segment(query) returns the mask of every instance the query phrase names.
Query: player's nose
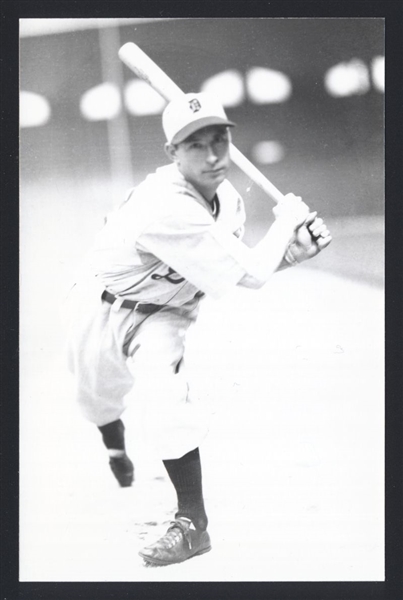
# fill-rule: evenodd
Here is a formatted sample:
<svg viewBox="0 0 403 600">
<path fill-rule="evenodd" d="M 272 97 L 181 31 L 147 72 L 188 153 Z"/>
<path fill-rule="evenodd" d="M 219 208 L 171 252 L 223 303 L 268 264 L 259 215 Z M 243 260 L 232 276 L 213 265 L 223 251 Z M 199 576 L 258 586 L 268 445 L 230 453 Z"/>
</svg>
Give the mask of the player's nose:
<svg viewBox="0 0 403 600">
<path fill-rule="evenodd" d="M 214 164 L 217 162 L 218 158 L 218 157 L 213 147 L 209 147 L 208 150 L 207 158 L 207 162 L 210 164 Z"/>
</svg>

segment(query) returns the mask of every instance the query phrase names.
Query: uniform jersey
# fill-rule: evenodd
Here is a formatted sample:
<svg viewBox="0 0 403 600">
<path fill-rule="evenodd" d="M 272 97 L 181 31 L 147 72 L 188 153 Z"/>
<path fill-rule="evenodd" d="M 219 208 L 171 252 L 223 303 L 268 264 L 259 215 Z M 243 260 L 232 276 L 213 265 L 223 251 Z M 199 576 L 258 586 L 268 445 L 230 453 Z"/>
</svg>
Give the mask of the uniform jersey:
<svg viewBox="0 0 403 600">
<path fill-rule="evenodd" d="M 243 200 L 228 180 L 224 180 L 218 188 L 213 206 L 181 175 L 175 163 L 158 169 L 133 190 L 124 204 L 108 217 L 106 224 L 97 236 L 86 262 L 86 271 L 90 270 L 108 291 L 120 297 L 142 302 L 175 306 L 182 306 L 201 292 L 217 299 L 238 283 L 247 271 L 248 249 L 241 241 L 244 229 L 245 215 Z"/>
</svg>

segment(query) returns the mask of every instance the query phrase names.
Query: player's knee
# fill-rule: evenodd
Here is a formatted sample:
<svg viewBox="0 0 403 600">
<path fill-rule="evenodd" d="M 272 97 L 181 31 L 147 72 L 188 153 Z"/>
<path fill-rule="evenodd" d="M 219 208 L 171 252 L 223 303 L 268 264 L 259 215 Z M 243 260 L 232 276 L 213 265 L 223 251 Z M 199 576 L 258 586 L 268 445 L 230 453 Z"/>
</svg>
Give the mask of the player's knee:
<svg viewBox="0 0 403 600">
<path fill-rule="evenodd" d="M 162 370 L 149 373 L 141 372 L 135 379 L 133 391 L 140 401 L 144 401 L 149 405 L 153 405 L 156 410 L 158 410 L 158 404 L 164 407 L 172 406 L 186 402 L 188 395 L 188 384 L 185 377 L 182 373 L 175 373 L 170 369 L 168 370 Z"/>
</svg>

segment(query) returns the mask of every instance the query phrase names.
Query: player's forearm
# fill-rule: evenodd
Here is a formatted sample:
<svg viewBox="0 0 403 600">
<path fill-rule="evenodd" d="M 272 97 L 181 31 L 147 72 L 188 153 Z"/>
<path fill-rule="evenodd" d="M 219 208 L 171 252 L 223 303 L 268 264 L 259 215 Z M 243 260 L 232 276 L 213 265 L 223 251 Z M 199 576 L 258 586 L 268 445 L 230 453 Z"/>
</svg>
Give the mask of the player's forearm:
<svg viewBox="0 0 403 600">
<path fill-rule="evenodd" d="M 249 260 L 246 273 L 240 281 L 238 285 L 259 290 L 283 264 L 284 255 L 288 245 L 293 237 L 295 232 L 295 221 L 286 218 L 282 219 L 280 218 L 274 222 L 265 236 L 255 247 L 250 249 Z"/>
</svg>

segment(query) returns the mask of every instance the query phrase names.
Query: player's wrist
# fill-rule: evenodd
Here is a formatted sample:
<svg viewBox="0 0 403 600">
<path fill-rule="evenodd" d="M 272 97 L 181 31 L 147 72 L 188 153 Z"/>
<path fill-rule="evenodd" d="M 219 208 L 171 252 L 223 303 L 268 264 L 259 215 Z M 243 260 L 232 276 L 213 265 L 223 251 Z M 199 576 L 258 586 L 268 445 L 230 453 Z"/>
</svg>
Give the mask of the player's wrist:
<svg viewBox="0 0 403 600">
<path fill-rule="evenodd" d="M 284 257 L 285 260 L 289 265 L 294 267 L 298 265 L 299 263 L 293 251 L 293 247 L 294 249 L 296 244 L 292 243 L 287 247 Z"/>
</svg>

